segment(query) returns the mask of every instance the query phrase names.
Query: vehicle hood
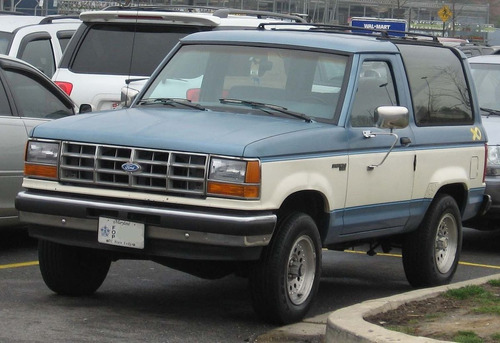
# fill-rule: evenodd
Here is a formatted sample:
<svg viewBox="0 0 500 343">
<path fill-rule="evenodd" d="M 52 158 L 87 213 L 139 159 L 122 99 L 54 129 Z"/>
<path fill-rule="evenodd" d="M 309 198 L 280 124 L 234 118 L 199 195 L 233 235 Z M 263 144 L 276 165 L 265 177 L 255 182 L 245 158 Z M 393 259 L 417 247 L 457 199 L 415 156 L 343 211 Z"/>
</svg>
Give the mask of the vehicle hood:
<svg viewBox="0 0 500 343">
<path fill-rule="evenodd" d="M 314 122 L 310 123 L 299 119 L 224 112 L 154 108 L 143 109 L 132 108 L 115 111 L 105 111 L 79 115 L 53 121 L 37 126 L 32 132 L 32 137 L 125 146 L 238 156 L 253 157 L 275 156 L 305 153 L 316 153 L 334 148 L 340 149 L 347 141 L 344 130 L 333 125 Z M 333 134 L 332 130 L 338 131 L 343 134 Z"/>
<path fill-rule="evenodd" d="M 488 116 L 482 116 L 482 122 L 488 138 L 488 144 L 491 145 L 500 145 L 500 116 L 492 115 Z"/>
</svg>

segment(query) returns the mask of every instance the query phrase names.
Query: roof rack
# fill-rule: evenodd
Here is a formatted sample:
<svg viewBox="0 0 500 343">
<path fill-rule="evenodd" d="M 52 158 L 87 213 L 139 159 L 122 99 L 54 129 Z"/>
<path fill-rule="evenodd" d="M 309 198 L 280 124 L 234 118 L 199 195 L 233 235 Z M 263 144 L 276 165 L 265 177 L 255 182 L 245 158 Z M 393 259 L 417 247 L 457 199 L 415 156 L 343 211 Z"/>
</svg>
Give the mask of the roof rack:
<svg viewBox="0 0 500 343">
<path fill-rule="evenodd" d="M 52 15 L 44 17 L 43 18 L 40 22 L 40 24 L 48 24 L 52 23 L 56 20 L 71 19 L 79 19 L 79 16 L 77 15 Z"/>
<path fill-rule="evenodd" d="M 223 8 L 215 11 L 213 15 L 218 17 L 225 18 L 231 14 L 242 15 L 255 16 L 260 19 L 269 18 L 283 19 L 287 19 L 292 20 L 297 23 L 308 23 L 305 19 L 297 15 L 265 11 L 251 10 L 238 9 L 230 8 Z"/>
<path fill-rule="evenodd" d="M 278 30 L 277 26 L 284 26 L 284 30 L 292 30 L 293 26 L 302 27 L 309 27 L 308 31 L 319 32 L 340 33 L 361 35 L 368 36 L 374 36 L 380 39 L 397 39 L 405 41 L 418 41 L 418 42 L 442 45 L 439 41 L 437 36 L 412 32 L 404 31 L 391 30 L 369 29 L 360 27 L 356 27 L 344 25 L 339 25 L 304 23 L 289 24 L 281 23 L 260 23 L 257 29 L 264 30 L 268 26 L 272 26 L 271 30 Z"/>
<path fill-rule="evenodd" d="M 215 16 L 222 18 L 226 18 L 230 15 L 241 15 L 254 16 L 260 19 L 270 18 L 283 19 L 287 19 L 297 23 L 306 23 L 307 21 L 303 18 L 297 15 L 294 15 L 267 11 L 249 10 L 241 9 L 227 8 L 204 6 L 178 5 L 161 5 L 149 6 L 110 6 L 103 9 L 109 11 L 115 10 L 124 11 L 160 11 L 181 12 L 204 13 L 211 13 Z"/>
<path fill-rule="evenodd" d="M 117 11 L 115 10 L 122 11 L 159 11 L 182 12 L 207 13 L 212 13 L 220 9 L 220 7 L 200 6 L 180 5 L 155 5 L 133 6 L 126 6 L 119 5 L 115 6 L 108 6 L 102 10 Z"/>
</svg>

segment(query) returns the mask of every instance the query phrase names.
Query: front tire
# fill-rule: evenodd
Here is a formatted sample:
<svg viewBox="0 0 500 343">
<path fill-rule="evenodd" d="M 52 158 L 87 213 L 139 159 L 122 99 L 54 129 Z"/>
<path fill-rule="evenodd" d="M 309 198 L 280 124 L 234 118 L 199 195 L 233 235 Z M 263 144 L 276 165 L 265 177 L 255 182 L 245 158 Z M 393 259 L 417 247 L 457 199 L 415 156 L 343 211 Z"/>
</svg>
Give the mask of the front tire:
<svg viewBox="0 0 500 343">
<path fill-rule="evenodd" d="M 403 263 L 406 276 L 410 284 L 414 287 L 428 287 L 437 286 L 449 283 L 454 275 L 459 261 L 462 243 L 462 229 L 461 218 L 459 210 L 455 200 L 451 196 L 444 194 L 438 194 L 431 204 L 422 223 L 420 225 L 418 229 L 406 235 L 403 244 Z"/>
<path fill-rule="evenodd" d="M 80 296 L 93 294 L 102 284 L 110 268 L 111 260 L 103 254 L 91 249 L 69 246 L 43 240 L 40 240 L 38 245 L 39 265 L 43 279 L 49 289 L 61 295 Z"/>
<path fill-rule="evenodd" d="M 294 213 L 286 218 L 279 226 L 273 239 L 263 252 L 261 259 L 252 269 L 250 276 L 250 286 L 254 310 L 260 317 L 269 322 L 279 324 L 286 324 L 300 321 L 306 314 L 318 289 L 321 271 L 321 242 L 316 224 L 310 216 L 302 213 Z"/>
</svg>

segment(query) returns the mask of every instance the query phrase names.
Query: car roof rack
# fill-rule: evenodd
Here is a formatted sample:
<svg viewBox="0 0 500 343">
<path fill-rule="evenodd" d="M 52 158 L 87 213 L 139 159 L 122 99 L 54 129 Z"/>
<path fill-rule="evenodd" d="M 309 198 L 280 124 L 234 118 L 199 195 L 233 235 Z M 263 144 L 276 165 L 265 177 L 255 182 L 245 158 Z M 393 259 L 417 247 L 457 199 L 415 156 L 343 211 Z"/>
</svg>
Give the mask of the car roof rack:
<svg viewBox="0 0 500 343">
<path fill-rule="evenodd" d="M 269 18 L 283 19 L 287 19 L 292 20 L 298 23 L 308 23 L 305 19 L 297 15 L 265 11 L 253 10 L 249 10 L 229 8 L 223 8 L 214 12 L 213 16 L 217 16 L 225 19 L 230 14 L 242 15 L 255 16 L 260 19 Z"/>
<path fill-rule="evenodd" d="M 109 6 L 103 9 L 107 11 L 155 11 L 182 12 L 205 13 L 212 13 L 222 8 L 219 7 L 201 6 L 181 5 L 154 5 L 132 6 L 126 6 L 118 5 L 116 6 Z"/>
<path fill-rule="evenodd" d="M 79 16 L 77 15 L 48 15 L 50 16 L 43 17 L 43 18 L 40 22 L 40 24 L 48 24 L 52 23 L 57 20 L 72 19 L 79 19 Z"/>
<path fill-rule="evenodd" d="M 247 10 L 243 9 L 227 8 L 204 6 L 178 5 L 131 6 L 122 6 L 110 6 L 103 9 L 109 11 L 163 11 L 180 12 L 203 13 L 211 13 L 215 16 L 222 18 L 226 18 L 230 15 L 242 15 L 253 16 L 262 19 L 268 18 L 287 19 L 299 23 L 306 23 L 307 21 L 303 18 L 297 15 L 257 10 Z"/>
<path fill-rule="evenodd" d="M 267 26 L 272 26 L 270 30 L 279 30 L 278 26 L 283 26 L 283 30 L 294 30 L 294 27 L 304 27 L 309 28 L 308 32 L 315 32 L 338 33 L 351 34 L 367 36 L 373 36 L 382 39 L 399 40 L 407 42 L 416 42 L 425 44 L 442 45 L 439 41 L 437 36 L 413 32 L 392 30 L 368 29 L 367 28 L 344 25 L 317 24 L 313 23 L 296 23 L 292 24 L 288 23 L 262 23 L 258 25 L 257 29 L 261 30 L 265 30 Z M 300 31 L 304 31 L 304 29 L 296 29 Z"/>
</svg>

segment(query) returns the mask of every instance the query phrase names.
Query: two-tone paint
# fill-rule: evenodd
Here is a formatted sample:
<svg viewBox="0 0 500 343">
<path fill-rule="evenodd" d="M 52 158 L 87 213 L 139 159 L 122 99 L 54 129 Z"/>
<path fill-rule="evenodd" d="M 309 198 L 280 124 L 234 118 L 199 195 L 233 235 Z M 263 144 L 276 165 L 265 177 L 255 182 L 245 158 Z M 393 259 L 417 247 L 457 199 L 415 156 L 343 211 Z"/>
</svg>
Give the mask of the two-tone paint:
<svg viewBox="0 0 500 343">
<path fill-rule="evenodd" d="M 183 44 L 202 42 L 268 45 L 341 52 L 350 56 L 350 79 L 334 122 L 310 122 L 294 119 L 206 111 L 135 107 L 117 112 L 101 112 L 61 120 L 37 127 L 32 133 L 33 139 L 82 142 L 178 151 L 236 158 L 258 158 L 261 163 L 261 192 L 259 200 L 243 200 L 215 197 L 195 198 L 69 185 L 55 181 L 26 178 L 23 185 L 28 191 L 19 194 L 17 204 L 24 221 L 57 229 L 38 229 L 34 233 L 40 237 L 64 243 L 82 244 L 82 236 L 66 234 L 71 230 L 95 234 L 97 227 L 95 213 L 116 213 L 128 219 L 127 214 L 157 215 L 165 219 L 149 228 L 146 239 L 211 246 L 237 247 L 246 249 L 265 246 L 271 239 L 280 209 L 293 201 L 312 202 L 320 218 L 316 218 L 325 247 L 412 231 L 418 226 L 435 195 L 446 189 L 458 202 L 464 220 L 477 214 L 482 203 L 485 184 L 483 178 L 486 136 L 482 128 L 476 103 L 472 103 L 475 120 L 474 124 L 443 127 L 417 127 L 413 119 L 410 91 L 398 48 L 390 42 L 358 37 L 347 40 L 332 34 L 314 34 L 302 47 L 294 32 L 285 32 L 275 35 L 253 32 L 197 34 L 184 39 Z M 383 60 L 391 64 L 400 105 L 410 110 L 410 126 L 394 131 L 398 138 L 381 128 L 368 128 L 375 135 L 367 137 L 365 128 L 351 127 L 349 117 L 361 64 L 366 60 Z M 160 251 L 163 256 L 184 257 L 194 254 L 204 257 L 258 259 L 260 249 L 251 253 L 217 254 L 208 250 L 190 251 L 172 245 Z M 94 236 L 83 245 L 101 248 Z M 384 160 L 396 138 L 395 147 Z"/>
</svg>

